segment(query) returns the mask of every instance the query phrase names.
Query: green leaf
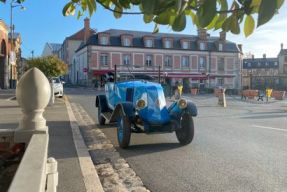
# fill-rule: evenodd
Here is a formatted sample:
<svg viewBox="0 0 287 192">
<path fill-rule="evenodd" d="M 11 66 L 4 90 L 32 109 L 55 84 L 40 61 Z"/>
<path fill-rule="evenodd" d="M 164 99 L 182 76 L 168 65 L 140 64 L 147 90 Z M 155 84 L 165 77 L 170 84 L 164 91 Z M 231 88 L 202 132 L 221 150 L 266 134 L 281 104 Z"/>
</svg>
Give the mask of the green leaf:
<svg viewBox="0 0 287 192">
<path fill-rule="evenodd" d="M 75 7 L 73 3 L 72 2 L 68 2 L 70 3 L 67 3 L 64 7 L 62 11 L 63 16 L 73 15 L 75 11 Z"/>
<path fill-rule="evenodd" d="M 175 20 L 172 26 L 173 31 L 182 31 L 186 26 L 186 16 L 183 12 L 182 14 L 178 15 Z"/>
<path fill-rule="evenodd" d="M 215 23 L 216 24 L 219 17 L 217 14 L 212 21 L 206 28 L 209 30 L 215 27 Z"/>
<path fill-rule="evenodd" d="M 238 34 L 240 33 L 240 29 L 237 17 L 234 15 L 233 14 L 230 18 L 230 31 L 234 34 Z"/>
<path fill-rule="evenodd" d="M 156 1 L 154 0 L 142 0 L 142 7 L 145 14 L 152 15 L 154 11 L 155 7 L 155 5 Z"/>
<path fill-rule="evenodd" d="M 255 26 L 255 22 L 252 16 L 251 15 L 247 15 L 246 19 L 245 20 L 244 27 L 244 31 L 245 37 L 247 37 L 251 34 L 253 33 Z"/>
<path fill-rule="evenodd" d="M 123 11 L 122 7 L 118 7 L 116 6 L 113 13 L 114 13 L 114 17 L 116 18 L 120 18 L 122 15 L 122 11 Z"/>
<path fill-rule="evenodd" d="M 154 19 L 154 23 L 155 22 L 162 25 L 168 25 L 170 22 L 169 23 L 170 19 L 170 14 L 168 12 L 164 12 L 160 14 Z"/>
<path fill-rule="evenodd" d="M 226 19 L 225 20 L 222 25 L 222 29 L 226 32 L 230 31 L 231 25 L 231 17 L 229 17 Z"/>
<path fill-rule="evenodd" d="M 284 2 L 284 0 L 276 0 L 276 6 L 277 4 L 276 8 L 279 9 L 282 5 Z"/>
<path fill-rule="evenodd" d="M 197 16 L 199 24 L 199 26 L 203 28 L 205 27 L 212 21 L 216 14 L 216 0 L 205 0 L 202 6 L 200 6 L 199 10 L 197 12 Z"/>
<path fill-rule="evenodd" d="M 90 1 L 94 1 L 92 0 L 86 0 L 89 13 L 89 15 L 90 17 L 93 13 L 95 9 L 94 4 Z"/>
<path fill-rule="evenodd" d="M 120 3 L 123 7 L 128 9 L 129 7 L 130 9 L 130 1 L 124 0 L 119 0 Z"/>
<path fill-rule="evenodd" d="M 149 23 L 153 21 L 153 15 L 150 15 L 144 14 L 144 21 L 145 23 Z"/>
<path fill-rule="evenodd" d="M 258 16 L 258 20 L 257 27 L 258 27 L 264 24 L 270 20 L 273 16 L 275 14 L 276 8 L 277 5 L 275 0 L 262 0 L 260 6 Z"/>
</svg>

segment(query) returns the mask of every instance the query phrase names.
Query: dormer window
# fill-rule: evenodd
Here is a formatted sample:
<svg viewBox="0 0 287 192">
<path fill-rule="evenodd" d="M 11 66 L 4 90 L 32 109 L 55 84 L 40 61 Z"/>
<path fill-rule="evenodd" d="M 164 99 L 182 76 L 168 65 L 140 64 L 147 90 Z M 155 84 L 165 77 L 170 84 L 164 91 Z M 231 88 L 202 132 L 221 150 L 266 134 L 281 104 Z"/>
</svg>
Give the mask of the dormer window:
<svg viewBox="0 0 287 192">
<path fill-rule="evenodd" d="M 126 38 L 123 38 L 123 45 L 126 46 L 130 46 L 131 44 L 130 39 L 128 37 L 124 37 Z"/>
<path fill-rule="evenodd" d="M 108 43 L 108 37 L 106 36 L 101 36 L 100 39 L 100 44 L 103 45 L 107 45 Z"/>
<path fill-rule="evenodd" d="M 188 49 L 189 48 L 188 43 L 189 42 L 186 41 L 182 42 L 182 48 L 184 49 Z"/>
<path fill-rule="evenodd" d="M 164 47 L 167 48 L 171 48 L 171 40 L 165 40 Z"/>
<path fill-rule="evenodd" d="M 223 47 L 222 43 L 219 43 L 218 49 L 220 50 L 218 51 L 223 51 Z"/>
<path fill-rule="evenodd" d="M 199 46 L 200 50 L 205 50 L 206 48 L 205 47 L 205 43 L 201 42 L 200 44 L 199 42 Z"/>
<path fill-rule="evenodd" d="M 153 43 L 152 39 L 146 39 L 145 42 L 146 47 L 153 47 Z"/>
</svg>

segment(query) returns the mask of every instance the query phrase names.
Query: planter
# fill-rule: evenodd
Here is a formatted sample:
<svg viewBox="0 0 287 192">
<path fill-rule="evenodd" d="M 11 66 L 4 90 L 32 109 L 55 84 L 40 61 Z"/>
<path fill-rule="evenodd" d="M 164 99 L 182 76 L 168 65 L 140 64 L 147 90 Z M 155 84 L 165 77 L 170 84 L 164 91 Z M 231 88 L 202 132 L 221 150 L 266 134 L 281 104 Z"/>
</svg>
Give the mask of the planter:
<svg viewBox="0 0 287 192">
<path fill-rule="evenodd" d="M 285 93 L 287 92 L 283 91 L 273 91 L 272 93 L 272 97 L 273 97 L 277 100 L 283 100 L 285 97 Z"/>
<path fill-rule="evenodd" d="M 192 88 L 191 90 L 191 94 L 194 95 L 196 95 L 198 93 L 198 89 L 196 88 Z"/>
<path fill-rule="evenodd" d="M 254 99 L 257 95 L 258 97 L 258 90 L 243 90 L 242 92 L 242 96 L 245 97 L 247 97 L 249 99 Z"/>
</svg>

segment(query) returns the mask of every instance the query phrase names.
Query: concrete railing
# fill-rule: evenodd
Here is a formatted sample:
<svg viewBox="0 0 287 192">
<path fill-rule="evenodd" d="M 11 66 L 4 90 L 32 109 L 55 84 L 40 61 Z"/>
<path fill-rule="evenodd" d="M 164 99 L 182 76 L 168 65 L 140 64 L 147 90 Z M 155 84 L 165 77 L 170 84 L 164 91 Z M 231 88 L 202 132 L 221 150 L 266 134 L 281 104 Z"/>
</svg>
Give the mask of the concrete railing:
<svg viewBox="0 0 287 192">
<path fill-rule="evenodd" d="M 43 116 L 43 113 L 45 108 L 49 102 L 51 94 L 51 88 L 48 80 L 44 74 L 37 68 L 32 68 L 23 75 L 18 84 L 16 90 L 16 97 L 20 107 L 22 108 L 23 115 L 18 128 L 14 130 L 1 131 L 0 135 L 6 135 L 10 137 L 10 141 L 14 144 L 25 143 L 27 147 L 26 147 L 25 152 L 22 158 L 19 166 L 9 188 L 9 192 L 56 192 L 58 182 L 57 161 L 53 158 L 47 158 L 48 150 L 48 140 L 49 142 L 48 128 L 46 125 L 46 121 Z"/>
</svg>

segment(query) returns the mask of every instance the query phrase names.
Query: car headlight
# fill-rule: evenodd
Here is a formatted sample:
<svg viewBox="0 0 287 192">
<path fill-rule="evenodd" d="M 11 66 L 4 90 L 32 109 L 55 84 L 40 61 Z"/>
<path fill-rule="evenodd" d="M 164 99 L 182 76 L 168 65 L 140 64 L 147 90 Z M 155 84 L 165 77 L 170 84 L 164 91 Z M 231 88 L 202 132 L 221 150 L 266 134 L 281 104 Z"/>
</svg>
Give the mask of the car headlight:
<svg viewBox="0 0 287 192">
<path fill-rule="evenodd" d="M 142 109 L 145 108 L 147 103 L 146 102 L 144 99 L 139 99 L 136 103 L 136 105 L 138 109 Z"/>
<path fill-rule="evenodd" d="M 178 100 L 177 104 L 180 109 L 185 109 L 187 106 L 187 100 L 182 98 Z"/>
</svg>

